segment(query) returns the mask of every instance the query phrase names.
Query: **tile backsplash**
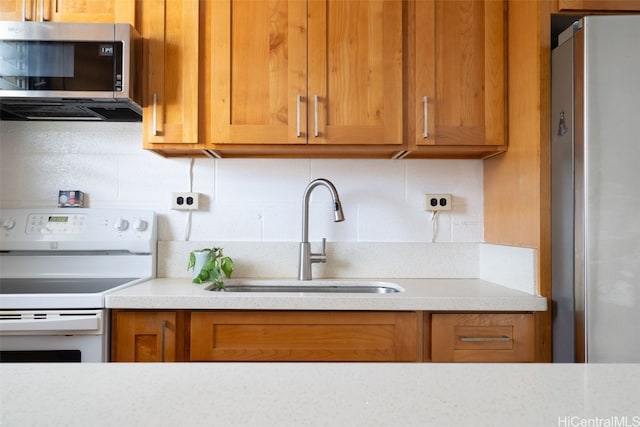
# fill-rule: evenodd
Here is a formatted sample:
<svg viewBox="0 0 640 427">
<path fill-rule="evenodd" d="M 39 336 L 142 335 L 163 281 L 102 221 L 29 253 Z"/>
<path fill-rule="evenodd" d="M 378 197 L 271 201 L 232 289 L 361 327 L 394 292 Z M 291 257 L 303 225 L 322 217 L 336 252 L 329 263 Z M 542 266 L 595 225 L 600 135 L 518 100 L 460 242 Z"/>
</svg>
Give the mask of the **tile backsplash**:
<svg viewBox="0 0 640 427">
<path fill-rule="evenodd" d="M 417 160 L 201 159 L 167 159 L 142 149 L 141 123 L 0 122 L 0 208 L 56 207 L 58 190 L 82 190 L 87 207 L 151 209 L 157 213 L 159 226 L 158 277 L 190 277 L 185 265 L 189 250 L 206 246 L 223 245 L 226 254 L 236 258 L 238 274 L 248 277 L 272 276 L 296 277 L 298 244 L 301 238 L 302 197 L 305 188 L 312 179 L 323 177 L 332 181 L 338 189 L 345 213 L 345 222 L 334 223 L 330 196 L 326 189 L 319 187 L 312 193 L 309 222 L 309 237 L 314 251 L 318 250 L 322 236 L 327 238 L 328 264 L 314 266 L 314 277 L 441 277 L 480 278 L 530 293 L 535 293 L 535 250 L 483 245 L 483 164 L 481 160 Z M 428 193 L 449 193 L 453 195 L 453 210 L 439 213 L 434 224 L 431 213 L 424 211 L 424 196 Z M 191 213 L 169 209 L 172 193 L 189 191 L 200 192 L 201 210 Z M 505 263 L 506 258 L 517 261 Z"/>
<path fill-rule="evenodd" d="M 85 191 L 87 207 L 112 207 L 153 209 L 159 216 L 159 240 L 167 241 L 253 242 L 296 242 L 300 240 L 302 195 L 305 187 L 314 178 L 323 177 L 332 181 L 338 189 L 347 219 L 341 223 L 333 223 L 329 193 L 322 187 L 313 191 L 310 212 L 310 241 L 318 241 L 325 236 L 329 242 L 350 242 L 463 243 L 483 241 L 483 213 L 482 160 L 419 160 L 199 159 L 166 159 L 142 149 L 141 123 L 0 122 L 0 206 L 4 208 L 23 207 L 55 207 L 59 189 Z M 191 175 L 193 192 L 199 192 L 203 210 L 193 212 L 189 228 L 188 213 L 169 209 L 171 193 L 175 191 L 189 191 Z M 424 211 L 424 193 L 452 193 L 453 211 L 439 213 L 433 225 L 430 213 Z"/>
</svg>

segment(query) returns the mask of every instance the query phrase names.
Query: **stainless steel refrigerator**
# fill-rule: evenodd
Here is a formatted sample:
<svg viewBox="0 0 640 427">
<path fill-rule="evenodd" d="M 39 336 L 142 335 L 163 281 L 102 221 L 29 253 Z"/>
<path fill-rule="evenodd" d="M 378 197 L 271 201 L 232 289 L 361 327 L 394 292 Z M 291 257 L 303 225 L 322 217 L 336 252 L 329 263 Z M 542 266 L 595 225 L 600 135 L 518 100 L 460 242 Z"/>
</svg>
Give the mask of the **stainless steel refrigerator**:
<svg viewBox="0 0 640 427">
<path fill-rule="evenodd" d="M 551 114 L 552 248 L 553 362 L 640 362 L 640 16 L 590 16 L 582 19 L 560 35 L 558 47 L 552 51 L 552 110 Z"/>
</svg>

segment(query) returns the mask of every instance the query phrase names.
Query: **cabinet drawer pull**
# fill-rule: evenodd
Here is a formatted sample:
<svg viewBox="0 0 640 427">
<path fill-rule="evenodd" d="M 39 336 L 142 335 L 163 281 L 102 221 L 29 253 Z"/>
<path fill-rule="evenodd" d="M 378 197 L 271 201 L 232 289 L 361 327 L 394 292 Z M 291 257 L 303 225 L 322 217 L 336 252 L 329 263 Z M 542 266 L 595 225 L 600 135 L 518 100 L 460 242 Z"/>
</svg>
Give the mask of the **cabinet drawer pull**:
<svg viewBox="0 0 640 427">
<path fill-rule="evenodd" d="M 493 342 L 500 341 L 498 342 L 510 341 L 511 339 L 510 337 L 506 336 L 481 337 L 480 337 L 479 337 L 460 336 L 460 341 L 465 342 Z"/>
<path fill-rule="evenodd" d="M 299 93 L 296 98 L 296 136 L 299 137 L 301 136 L 301 130 L 300 126 L 301 126 L 300 120 L 301 106 L 301 96 Z"/>
<path fill-rule="evenodd" d="M 162 346 L 161 353 L 161 361 L 165 363 L 165 351 L 166 333 L 167 321 L 162 319 L 161 343 L 161 348 Z"/>
<path fill-rule="evenodd" d="M 424 95 L 423 100 L 423 137 L 424 139 L 428 138 L 428 97 Z"/>
<path fill-rule="evenodd" d="M 314 136 L 317 137 L 319 136 L 318 125 L 318 94 L 314 95 L 314 123 L 315 127 Z"/>
</svg>

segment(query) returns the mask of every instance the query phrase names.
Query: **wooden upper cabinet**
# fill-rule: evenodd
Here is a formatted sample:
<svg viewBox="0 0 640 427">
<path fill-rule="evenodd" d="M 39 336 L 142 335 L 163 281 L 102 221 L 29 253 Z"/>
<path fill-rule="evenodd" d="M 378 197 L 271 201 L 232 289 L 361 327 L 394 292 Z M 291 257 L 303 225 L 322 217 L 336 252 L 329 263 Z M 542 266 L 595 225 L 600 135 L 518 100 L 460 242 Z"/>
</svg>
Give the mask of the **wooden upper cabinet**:
<svg viewBox="0 0 640 427">
<path fill-rule="evenodd" d="M 199 140 L 198 114 L 199 98 L 199 16 L 200 1 L 180 1 L 146 0 L 142 4 L 142 17 L 139 30 L 144 39 L 145 62 L 144 66 L 146 79 L 143 110 L 143 140 L 145 148 L 162 148 L 162 144 L 182 144 L 190 148 L 197 148 Z"/>
<path fill-rule="evenodd" d="M 412 3 L 414 8 L 409 11 L 410 18 L 409 45 L 413 78 L 409 85 L 410 100 L 408 108 L 413 112 L 408 123 L 409 150 L 420 151 L 421 147 L 436 146 L 459 146 L 461 153 L 470 146 L 485 146 L 488 153 L 506 148 L 506 123 L 505 2 L 501 0 L 462 0 L 456 1 L 438 0 L 434 1 L 420 0 Z"/>
<path fill-rule="evenodd" d="M 27 21 L 34 20 L 34 11 L 32 7 L 28 7 L 31 2 L 24 0 L 0 0 L 0 20 L 9 21 Z"/>
<path fill-rule="evenodd" d="M 308 81 L 309 143 L 331 144 L 402 144 L 403 56 L 402 31 L 402 1 L 329 1 L 309 0 L 308 5 Z"/>
<path fill-rule="evenodd" d="M 207 142 L 219 144 L 402 144 L 402 1 L 338 1 L 316 0 L 267 1 L 227 0 L 207 2 L 208 59 L 204 69 L 211 90 L 205 90 L 208 101 L 203 115 L 210 121 L 207 131 Z"/>
<path fill-rule="evenodd" d="M 306 136 L 306 95 L 307 66 L 306 59 L 307 26 L 306 22 L 307 6 L 306 1 L 265 1 L 226 0 L 207 2 L 206 51 L 209 55 L 205 67 L 207 78 L 206 93 L 209 100 L 204 106 L 204 116 L 208 122 L 207 140 L 213 143 L 276 144 L 288 144 L 304 143 Z"/>
<path fill-rule="evenodd" d="M 569 12 L 574 11 L 640 11 L 640 0 L 557 0 L 559 11 L 565 11 Z"/>
<path fill-rule="evenodd" d="M 114 22 L 135 24 L 135 0 L 102 0 L 98 1 L 76 0 L 0 0 L 0 20 L 50 21 L 55 22 L 98 22 L 107 23 Z"/>
</svg>

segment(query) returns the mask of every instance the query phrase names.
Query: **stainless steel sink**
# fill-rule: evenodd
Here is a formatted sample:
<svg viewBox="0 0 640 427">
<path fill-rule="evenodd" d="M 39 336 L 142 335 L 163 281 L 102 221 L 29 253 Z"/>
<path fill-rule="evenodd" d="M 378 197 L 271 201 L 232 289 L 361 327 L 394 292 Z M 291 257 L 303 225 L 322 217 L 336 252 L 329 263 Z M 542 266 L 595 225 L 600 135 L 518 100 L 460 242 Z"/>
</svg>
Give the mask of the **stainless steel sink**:
<svg viewBox="0 0 640 427">
<path fill-rule="evenodd" d="M 308 281 L 288 280 L 277 280 L 226 280 L 225 285 L 227 292 L 250 292 L 281 293 L 285 292 L 292 293 L 353 293 L 386 294 L 404 292 L 404 289 L 395 283 L 378 281 L 342 280 L 312 280 Z M 211 286 L 205 290 L 214 290 Z"/>
</svg>

